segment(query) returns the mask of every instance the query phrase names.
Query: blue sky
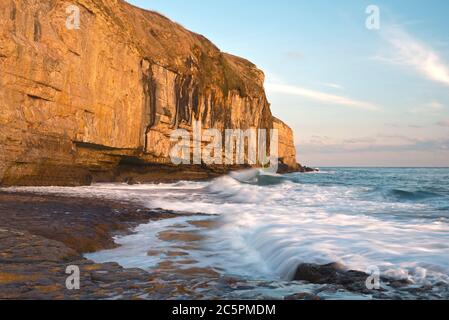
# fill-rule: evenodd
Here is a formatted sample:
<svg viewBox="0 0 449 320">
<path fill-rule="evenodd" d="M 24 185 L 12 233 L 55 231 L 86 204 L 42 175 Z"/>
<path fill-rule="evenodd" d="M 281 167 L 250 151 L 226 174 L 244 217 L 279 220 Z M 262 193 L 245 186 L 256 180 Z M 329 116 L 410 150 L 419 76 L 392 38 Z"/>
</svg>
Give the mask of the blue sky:
<svg viewBox="0 0 449 320">
<path fill-rule="evenodd" d="M 133 0 L 128 2 L 144 8 L 158 11 L 191 30 L 203 34 L 224 51 L 249 59 L 265 72 L 267 93 L 274 114 L 285 121 L 294 129 L 299 162 L 313 166 L 449 166 L 449 25 L 448 21 L 449 1 L 438 0 L 422 1 L 413 0 L 377 1 L 346 0 L 336 1 L 279 0 L 275 1 L 253 0 L 189 0 Z M 364 24 L 368 16 L 365 11 L 368 5 L 376 5 L 380 10 L 380 30 L 368 30 Z"/>
</svg>

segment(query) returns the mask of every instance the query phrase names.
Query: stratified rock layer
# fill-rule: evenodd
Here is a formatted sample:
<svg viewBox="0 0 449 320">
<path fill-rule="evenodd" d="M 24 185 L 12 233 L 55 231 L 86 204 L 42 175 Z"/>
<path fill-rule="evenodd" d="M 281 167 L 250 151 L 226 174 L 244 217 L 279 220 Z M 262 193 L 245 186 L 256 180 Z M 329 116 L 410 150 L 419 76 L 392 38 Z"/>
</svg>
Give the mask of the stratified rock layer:
<svg viewBox="0 0 449 320">
<path fill-rule="evenodd" d="M 117 168 L 138 166 L 140 171 L 156 170 L 156 164 L 169 166 L 170 134 L 176 128 L 191 130 L 193 121 L 201 121 L 203 129 L 214 128 L 219 129 L 280 128 L 280 158 L 289 169 L 296 169 L 296 159 L 292 131 L 280 121 L 273 118 L 263 89 L 264 75 L 251 62 L 222 52 L 202 36 L 191 32 L 157 13 L 136 8 L 120 0 L 77 0 L 65 1 L 43 0 L 1 0 L 0 8 L 0 185 L 74 185 L 87 184 L 94 180 L 112 181 L 122 174 Z M 80 9 L 80 29 L 67 29 L 68 9 L 72 4 Z"/>
</svg>

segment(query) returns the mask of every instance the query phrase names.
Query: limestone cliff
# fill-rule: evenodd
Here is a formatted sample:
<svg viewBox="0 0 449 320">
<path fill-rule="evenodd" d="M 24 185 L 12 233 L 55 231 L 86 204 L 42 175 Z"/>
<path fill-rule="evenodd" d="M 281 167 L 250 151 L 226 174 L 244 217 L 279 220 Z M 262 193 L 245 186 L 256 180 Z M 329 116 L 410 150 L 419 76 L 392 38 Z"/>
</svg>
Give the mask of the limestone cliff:
<svg viewBox="0 0 449 320">
<path fill-rule="evenodd" d="M 291 128 L 287 126 L 284 122 L 274 117 L 273 118 L 273 128 L 279 130 L 279 155 L 280 161 L 284 166 L 279 169 L 283 171 L 295 170 L 299 170 L 300 166 L 297 162 L 296 157 L 296 149 L 293 137 L 295 136 Z"/>
<path fill-rule="evenodd" d="M 2 0 L 0 4 L 0 185 L 70 185 L 85 184 L 91 181 L 110 181 L 123 178 L 124 169 L 150 175 L 163 166 L 169 167 L 170 132 L 175 128 L 191 129 L 192 121 L 201 121 L 203 128 L 241 128 L 280 128 L 280 156 L 288 168 L 296 169 L 296 162 L 292 132 L 285 124 L 273 118 L 263 89 L 264 75 L 251 62 L 222 52 L 203 36 L 191 32 L 159 14 L 134 7 L 121 0 Z M 71 29 L 66 26 L 70 4 L 80 9 L 80 29 Z M 213 170 L 209 168 L 191 169 L 197 172 Z"/>
</svg>

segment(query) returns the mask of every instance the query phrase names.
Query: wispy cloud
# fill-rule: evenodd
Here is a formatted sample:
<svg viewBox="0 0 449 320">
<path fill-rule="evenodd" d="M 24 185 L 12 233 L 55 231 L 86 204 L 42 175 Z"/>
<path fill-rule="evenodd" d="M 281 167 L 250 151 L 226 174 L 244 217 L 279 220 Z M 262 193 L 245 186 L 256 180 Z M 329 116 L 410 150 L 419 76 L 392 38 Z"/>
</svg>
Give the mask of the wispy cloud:
<svg viewBox="0 0 449 320">
<path fill-rule="evenodd" d="M 342 86 L 338 84 L 325 82 L 319 82 L 318 84 L 322 85 L 323 86 L 331 88 L 340 90 L 344 90 L 345 88 Z"/>
<path fill-rule="evenodd" d="M 444 105 L 437 101 L 432 101 L 422 106 L 414 108 L 411 111 L 411 113 L 417 114 L 422 113 L 434 115 L 437 114 L 444 109 Z"/>
<path fill-rule="evenodd" d="M 414 37 L 398 26 L 387 28 L 384 37 L 392 46 L 395 50 L 395 56 L 390 58 L 380 56 L 376 59 L 404 65 L 405 65 L 413 68 L 427 78 L 433 81 L 441 83 L 449 86 L 449 66 L 434 49 Z"/>
<path fill-rule="evenodd" d="M 388 152 L 411 151 L 436 151 L 449 150 L 449 139 L 416 138 L 400 135 L 374 135 L 376 136 L 371 136 L 348 139 L 339 139 L 322 136 L 314 136 L 302 142 L 298 148 L 304 152 L 332 153 L 351 152 L 357 153 L 364 152 Z"/>
<path fill-rule="evenodd" d="M 421 129 L 424 127 L 421 125 L 413 124 L 409 124 L 391 123 L 384 123 L 384 126 L 394 128 L 406 128 L 417 129 Z"/>
<path fill-rule="evenodd" d="M 381 109 L 380 107 L 373 103 L 354 99 L 337 95 L 330 94 L 305 88 L 299 86 L 295 86 L 281 83 L 273 82 L 267 82 L 265 86 L 267 90 L 273 93 L 279 93 L 291 95 L 300 96 L 308 99 L 326 103 L 346 107 L 359 109 L 373 111 L 377 111 Z"/>
</svg>

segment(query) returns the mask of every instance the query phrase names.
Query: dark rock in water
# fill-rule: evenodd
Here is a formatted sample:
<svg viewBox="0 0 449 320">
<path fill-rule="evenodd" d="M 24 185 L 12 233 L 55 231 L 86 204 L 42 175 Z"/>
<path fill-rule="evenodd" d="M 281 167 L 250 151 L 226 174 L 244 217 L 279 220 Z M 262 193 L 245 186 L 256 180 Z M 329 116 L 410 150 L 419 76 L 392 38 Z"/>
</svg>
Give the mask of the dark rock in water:
<svg viewBox="0 0 449 320">
<path fill-rule="evenodd" d="M 297 268 L 294 278 L 294 280 L 305 281 L 313 283 L 322 284 L 335 283 L 339 273 L 343 273 L 345 268 L 342 264 L 335 263 L 325 265 L 309 264 L 300 264 Z"/>
<path fill-rule="evenodd" d="M 299 170 L 299 172 L 304 173 L 317 172 L 321 171 L 318 169 L 305 166 L 301 166 Z"/>
<path fill-rule="evenodd" d="M 305 281 L 316 284 L 329 284 L 340 285 L 349 291 L 353 291 L 357 292 L 366 293 L 370 292 L 366 286 L 366 280 L 368 279 L 369 275 L 363 272 L 351 270 L 347 270 L 344 266 L 338 263 L 333 263 L 324 265 L 310 264 L 300 264 L 297 269 L 293 280 L 301 281 Z"/>
<path fill-rule="evenodd" d="M 371 290 L 367 288 L 366 283 L 370 275 L 364 272 L 353 270 L 348 270 L 344 265 L 337 263 L 331 263 L 326 265 L 310 264 L 301 264 L 298 266 L 293 280 L 298 281 L 304 281 L 316 284 L 326 284 L 338 287 L 353 292 L 365 294 L 372 294 L 376 292 L 381 292 L 385 289 L 382 288 L 378 290 Z M 409 280 L 394 279 L 386 277 L 381 277 L 380 279 L 382 286 L 388 286 L 394 289 L 401 289 L 411 284 Z"/>
<path fill-rule="evenodd" d="M 292 171 L 289 166 L 285 165 L 287 164 L 282 163 L 282 161 L 279 161 L 278 166 L 277 174 L 278 172 L 278 174 L 282 174 L 291 173 Z"/>
<path fill-rule="evenodd" d="M 301 165 L 297 163 L 293 165 L 292 163 L 285 163 L 284 160 L 285 162 L 284 158 L 280 158 L 278 162 L 278 168 L 277 173 L 280 174 L 284 174 L 296 172 L 301 172 Z"/>
<path fill-rule="evenodd" d="M 127 178 L 125 182 L 129 185 L 135 185 L 140 183 L 138 182 L 132 177 L 128 178 Z"/>
<path fill-rule="evenodd" d="M 296 165 L 288 164 L 284 163 L 284 159 L 280 158 L 279 160 L 277 173 L 282 174 L 290 173 L 295 172 L 306 173 L 315 172 L 319 172 L 320 170 L 316 168 L 306 167 L 308 166 L 303 166 L 297 163 Z"/>
</svg>

